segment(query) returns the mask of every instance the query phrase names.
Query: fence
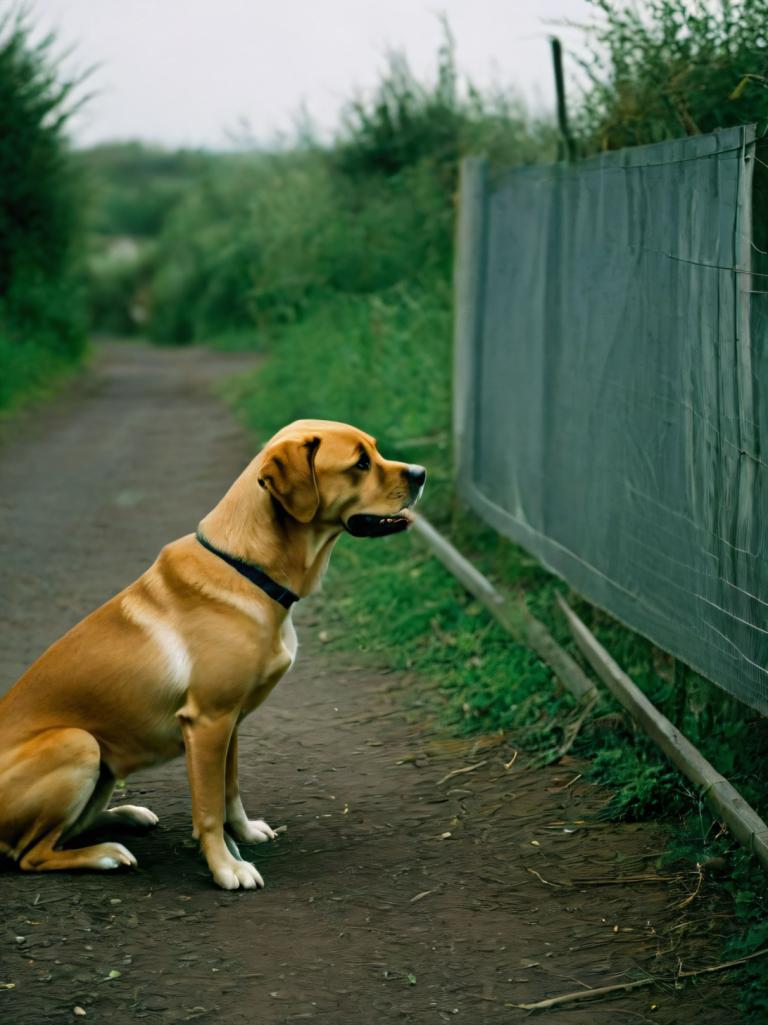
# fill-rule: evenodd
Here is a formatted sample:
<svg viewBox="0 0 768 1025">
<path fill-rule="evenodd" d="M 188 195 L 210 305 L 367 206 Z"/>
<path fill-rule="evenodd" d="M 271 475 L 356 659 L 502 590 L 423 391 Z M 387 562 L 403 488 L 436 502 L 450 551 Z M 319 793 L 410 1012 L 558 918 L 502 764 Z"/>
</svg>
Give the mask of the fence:
<svg viewBox="0 0 768 1025">
<path fill-rule="evenodd" d="M 454 434 L 458 486 L 465 501 L 496 529 L 527 548 L 578 592 L 762 713 L 768 713 L 768 324 L 765 314 L 768 285 L 766 191 L 756 187 L 768 165 L 754 126 L 603 155 L 578 164 L 514 169 L 492 176 L 483 160 L 465 160 L 462 172 L 456 288 Z"/>
</svg>

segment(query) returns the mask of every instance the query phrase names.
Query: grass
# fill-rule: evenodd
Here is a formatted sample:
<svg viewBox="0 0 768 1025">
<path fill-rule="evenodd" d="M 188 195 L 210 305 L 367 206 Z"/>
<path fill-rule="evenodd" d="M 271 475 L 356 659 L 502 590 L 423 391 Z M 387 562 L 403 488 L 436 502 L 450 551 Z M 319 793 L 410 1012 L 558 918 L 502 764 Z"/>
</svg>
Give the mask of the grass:
<svg viewBox="0 0 768 1025">
<path fill-rule="evenodd" d="M 58 357 L 46 346 L 33 343 L 22 346 L 10 343 L 0 337 L 0 367 L 4 368 L 0 379 L 0 424 L 30 404 L 47 398 L 57 391 L 77 370 L 79 364 L 70 359 Z"/>
</svg>

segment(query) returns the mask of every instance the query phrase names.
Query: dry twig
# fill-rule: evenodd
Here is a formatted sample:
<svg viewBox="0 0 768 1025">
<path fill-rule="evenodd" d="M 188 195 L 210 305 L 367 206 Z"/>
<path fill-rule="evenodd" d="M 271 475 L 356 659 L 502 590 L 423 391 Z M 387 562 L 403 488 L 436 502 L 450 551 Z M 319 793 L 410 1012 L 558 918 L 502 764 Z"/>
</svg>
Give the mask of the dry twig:
<svg viewBox="0 0 768 1025">
<path fill-rule="evenodd" d="M 464 767 L 452 770 L 439 780 L 436 785 L 441 785 L 450 779 L 458 775 L 472 772 L 487 764 L 487 759 L 474 765 Z"/>
<path fill-rule="evenodd" d="M 591 999 L 622 991 L 628 991 L 657 983 L 698 976 L 704 974 L 718 972 L 742 965 L 747 962 L 768 954 L 768 946 L 750 955 L 724 963 L 700 969 L 685 971 L 679 971 L 672 980 L 650 976 L 645 979 L 576 991 L 532 1003 L 508 1004 L 507 1006 L 528 1010 L 541 1010 L 567 1003 Z"/>
<path fill-rule="evenodd" d="M 698 876 L 695 888 L 689 895 L 676 905 L 676 910 L 681 910 L 688 906 L 698 896 L 703 882 L 704 876 L 702 865 L 698 861 L 696 865 Z"/>
</svg>

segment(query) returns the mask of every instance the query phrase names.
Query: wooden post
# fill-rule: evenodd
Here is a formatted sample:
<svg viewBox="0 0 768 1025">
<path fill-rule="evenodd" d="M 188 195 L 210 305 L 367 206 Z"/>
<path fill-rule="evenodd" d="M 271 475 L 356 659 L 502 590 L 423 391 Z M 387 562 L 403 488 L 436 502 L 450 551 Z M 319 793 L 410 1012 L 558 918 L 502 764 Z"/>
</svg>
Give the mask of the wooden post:
<svg viewBox="0 0 768 1025">
<path fill-rule="evenodd" d="M 686 777 L 702 788 L 702 795 L 717 817 L 725 823 L 737 839 L 755 854 L 764 867 L 768 869 L 768 826 L 732 786 L 649 700 L 612 658 L 570 606 L 558 594 L 558 600 L 568 622 L 577 645 L 596 673 L 623 707 L 630 713 L 667 756 Z"/>
<path fill-rule="evenodd" d="M 486 221 L 488 165 L 483 157 L 468 157 L 461 162 L 454 264 L 454 354 L 453 377 L 453 453 L 455 481 L 471 480 L 475 407 L 476 360 L 479 336 L 485 265 Z"/>
<path fill-rule="evenodd" d="M 562 62 L 562 49 L 560 41 L 556 36 L 550 39 L 554 73 L 558 124 L 565 158 L 569 164 L 574 162 L 576 154 L 574 141 L 569 129 Z"/>
</svg>

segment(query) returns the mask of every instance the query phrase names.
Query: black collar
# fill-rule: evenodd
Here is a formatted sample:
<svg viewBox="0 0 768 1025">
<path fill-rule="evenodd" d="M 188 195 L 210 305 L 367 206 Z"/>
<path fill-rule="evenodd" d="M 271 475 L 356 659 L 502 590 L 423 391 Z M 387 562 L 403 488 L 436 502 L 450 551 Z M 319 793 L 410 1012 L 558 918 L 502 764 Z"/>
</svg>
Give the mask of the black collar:
<svg viewBox="0 0 768 1025">
<path fill-rule="evenodd" d="M 290 609 L 291 605 L 299 600 L 299 596 L 289 589 L 279 584 L 261 569 L 254 565 L 224 552 L 212 545 L 199 530 L 196 534 L 197 541 L 205 548 L 231 566 L 286 609 Z"/>
</svg>

